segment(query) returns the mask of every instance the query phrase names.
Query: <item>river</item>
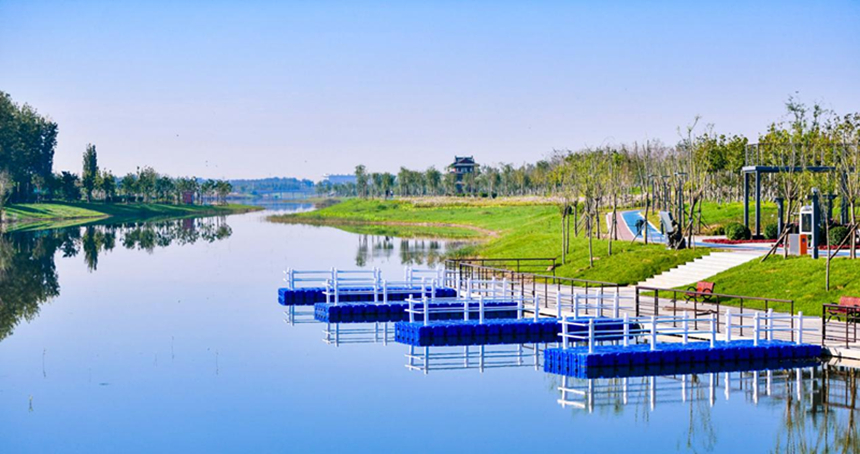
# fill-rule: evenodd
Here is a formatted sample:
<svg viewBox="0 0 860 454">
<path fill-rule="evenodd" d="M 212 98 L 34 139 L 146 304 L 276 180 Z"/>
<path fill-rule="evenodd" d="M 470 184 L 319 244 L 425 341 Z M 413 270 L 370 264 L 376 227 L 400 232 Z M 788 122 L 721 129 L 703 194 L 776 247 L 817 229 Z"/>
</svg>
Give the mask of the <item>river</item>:
<svg viewBox="0 0 860 454">
<path fill-rule="evenodd" d="M 386 275 L 401 276 L 404 263 L 420 265 L 436 260 L 452 245 L 444 241 L 366 236 L 330 228 L 266 223 L 270 211 L 233 216 L 129 225 L 79 227 L 47 232 L 7 234 L 0 241 L 0 453 L 87 452 L 542 452 L 554 450 L 585 452 L 713 452 L 854 451 L 859 431 L 848 409 L 855 408 L 856 382 L 853 371 L 831 366 L 782 371 L 600 380 L 565 380 L 535 367 L 532 346 L 486 347 L 482 369 L 479 347 L 471 347 L 465 359 L 463 347 L 435 349 L 428 371 L 407 369 L 407 347 L 386 339 L 383 325 L 344 326 L 338 345 L 323 342 L 323 324 L 314 323 L 306 308 L 290 323 L 276 298 L 285 268 L 380 267 Z M 284 205 L 279 210 L 302 210 L 308 207 Z"/>
</svg>

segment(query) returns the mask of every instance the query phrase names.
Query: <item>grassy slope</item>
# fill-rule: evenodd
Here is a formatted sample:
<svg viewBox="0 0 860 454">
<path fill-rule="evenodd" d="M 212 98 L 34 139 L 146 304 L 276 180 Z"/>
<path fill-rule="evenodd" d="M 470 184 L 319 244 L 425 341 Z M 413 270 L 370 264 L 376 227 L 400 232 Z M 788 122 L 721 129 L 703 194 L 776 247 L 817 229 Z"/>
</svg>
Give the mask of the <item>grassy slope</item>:
<svg viewBox="0 0 860 454">
<path fill-rule="evenodd" d="M 244 205 L 231 204 L 220 206 L 199 206 L 156 204 L 113 204 L 91 203 L 41 203 L 37 204 L 18 204 L 10 205 L 5 208 L 7 219 L 18 221 L 10 225 L 9 230 L 37 230 L 47 228 L 56 228 L 82 224 L 108 218 L 119 220 L 178 217 L 202 215 L 229 214 L 256 210 L 260 208 Z"/>
<path fill-rule="evenodd" d="M 757 259 L 719 274 L 710 279 L 717 283 L 717 293 L 724 293 L 795 300 L 796 310 L 803 311 L 805 315 L 821 315 L 821 304 L 835 302 L 843 295 L 860 296 L 860 261 L 855 261 L 845 258 L 836 258 L 831 263 L 831 291 L 825 291 L 825 267 L 826 262 L 823 258 L 816 261 L 808 257 L 790 257 L 786 259 L 779 257 L 773 257 L 762 263 Z"/>
<path fill-rule="evenodd" d="M 466 249 L 460 254 L 475 254 L 486 257 L 561 257 L 559 219 L 557 208 L 545 205 L 541 206 L 507 205 L 503 203 L 485 203 L 463 206 L 416 206 L 412 203 L 399 201 L 370 201 L 350 200 L 315 212 L 270 217 L 274 222 L 304 222 L 337 225 L 345 220 L 366 222 L 424 223 L 446 224 L 444 228 L 435 227 L 437 233 L 459 226 L 471 226 L 496 232 L 488 241 Z M 587 238 L 579 237 L 571 240 L 571 253 L 567 264 L 557 269 L 557 275 L 624 283 L 634 283 L 667 269 L 707 253 L 705 250 L 669 251 L 657 245 L 632 244 L 620 241 L 614 243 L 614 253 L 610 258 L 607 254 L 608 241 L 594 239 L 595 267 L 588 268 Z M 399 226 L 385 226 L 397 231 Z"/>
</svg>

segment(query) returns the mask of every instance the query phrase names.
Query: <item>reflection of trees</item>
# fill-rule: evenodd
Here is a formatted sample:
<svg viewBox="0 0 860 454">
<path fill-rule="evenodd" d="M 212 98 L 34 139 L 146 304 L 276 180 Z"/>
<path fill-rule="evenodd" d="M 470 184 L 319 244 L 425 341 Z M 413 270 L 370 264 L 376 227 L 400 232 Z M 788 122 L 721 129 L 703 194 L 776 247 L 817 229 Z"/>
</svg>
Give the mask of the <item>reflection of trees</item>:
<svg viewBox="0 0 860 454">
<path fill-rule="evenodd" d="M 398 238 L 387 236 L 365 235 L 358 235 L 358 244 L 355 261 L 356 266 L 363 267 L 375 260 L 383 259 L 387 261 L 391 258 L 395 251 L 396 245 L 400 262 L 405 265 L 419 266 L 423 265 L 432 266 L 444 260 L 446 249 L 453 249 L 461 246 L 466 243 L 458 242 L 443 242 L 436 240 Z"/>
<path fill-rule="evenodd" d="M 808 390 L 793 388 L 785 397 L 785 409 L 782 430 L 777 436 L 773 452 L 793 452 L 797 453 L 820 452 L 851 453 L 860 451 L 858 440 L 860 435 L 854 414 L 857 402 L 857 369 L 827 365 L 817 371 L 818 377 L 809 380 Z M 806 393 L 812 394 L 807 398 Z"/>
<path fill-rule="evenodd" d="M 66 235 L 55 233 L 37 236 L 30 234 L 12 234 L 0 236 L 0 340 L 10 335 L 21 319 L 32 320 L 38 313 L 40 304 L 59 294 L 59 286 L 54 261 L 54 254 L 65 242 Z"/>
<path fill-rule="evenodd" d="M 233 232 L 222 218 L 204 218 L 142 223 L 78 227 L 38 232 L 17 232 L 0 235 L 0 341 L 8 336 L 21 320 L 32 320 L 38 313 L 41 304 L 60 294 L 54 259 L 58 252 L 64 257 L 75 257 L 81 252 L 89 271 L 96 271 L 99 261 L 99 256 L 114 249 L 119 236 L 122 247 L 153 252 L 155 248 L 176 245 L 192 244 L 198 241 L 212 242 L 229 237 Z"/>
</svg>

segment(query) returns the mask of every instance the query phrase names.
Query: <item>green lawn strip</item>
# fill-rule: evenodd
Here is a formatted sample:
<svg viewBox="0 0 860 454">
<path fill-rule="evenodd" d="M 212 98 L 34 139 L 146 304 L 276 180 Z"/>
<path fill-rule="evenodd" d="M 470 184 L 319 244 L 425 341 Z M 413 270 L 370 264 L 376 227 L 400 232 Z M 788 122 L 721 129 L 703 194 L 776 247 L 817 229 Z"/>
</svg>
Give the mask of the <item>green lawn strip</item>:
<svg viewBox="0 0 860 454">
<path fill-rule="evenodd" d="M 847 258 L 834 258 L 831 264 L 831 291 L 825 291 L 825 259 L 814 260 L 809 257 L 773 257 L 762 263 L 757 259 L 718 274 L 705 280 L 716 282 L 716 293 L 793 300 L 795 304 L 795 311 L 801 311 L 806 315 L 822 315 L 822 304 L 838 302 L 840 296 L 860 296 L 860 261 L 854 261 Z M 784 306 L 776 305 L 773 310 L 788 312 Z M 737 301 L 727 301 L 722 304 L 737 305 Z"/>
<path fill-rule="evenodd" d="M 7 231 L 42 230 L 94 223 L 115 222 L 134 220 L 147 220 L 231 214 L 259 210 L 260 207 L 234 204 L 222 205 L 190 205 L 146 204 L 63 203 L 38 203 L 34 204 L 15 204 L 6 207 L 7 220 L 16 221 L 7 224 Z"/>
<path fill-rule="evenodd" d="M 454 254 L 458 256 L 475 255 L 491 258 L 532 257 L 561 257 L 561 227 L 558 209 L 553 206 L 494 205 L 474 206 L 446 206 L 416 207 L 413 203 L 401 201 L 349 200 L 317 211 L 292 215 L 278 215 L 268 218 L 275 222 L 325 224 L 341 227 L 344 220 L 372 223 L 400 222 L 405 223 L 436 223 L 452 227 L 458 225 L 479 227 L 496 233 L 487 237 L 488 241 L 461 249 Z M 594 267 L 588 267 L 588 240 L 581 229 L 579 237 L 571 238 L 571 247 L 566 264 L 557 268 L 556 275 L 629 284 L 644 280 L 651 276 L 709 253 L 707 249 L 672 251 L 660 245 L 647 245 L 622 241 L 613 241 L 613 255 L 608 254 L 608 240 L 593 239 Z M 398 226 L 387 226 L 393 228 L 392 234 L 398 236 Z"/>
</svg>

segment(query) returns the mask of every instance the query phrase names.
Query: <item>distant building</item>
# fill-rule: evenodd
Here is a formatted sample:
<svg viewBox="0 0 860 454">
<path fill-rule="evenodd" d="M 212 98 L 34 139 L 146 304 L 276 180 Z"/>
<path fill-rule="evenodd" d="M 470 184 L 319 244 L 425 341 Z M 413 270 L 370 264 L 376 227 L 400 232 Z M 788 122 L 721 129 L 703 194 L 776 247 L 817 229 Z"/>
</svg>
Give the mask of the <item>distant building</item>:
<svg viewBox="0 0 860 454">
<path fill-rule="evenodd" d="M 447 167 L 449 173 L 455 174 L 456 180 L 456 188 L 458 193 L 463 192 L 463 180 L 467 175 L 475 173 L 479 165 L 475 161 L 473 156 L 455 156 L 454 162 Z"/>
<path fill-rule="evenodd" d="M 190 205 L 194 204 L 194 192 L 192 191 L 183 191 L 181 195 L 182 203 Z"/>
<path fill-rule="evenodd" d="M 343 184 L 356 183 L 356 175 L 344 174 L 339 175 L 337 174 L 324 174 L 322 182 L 325 183 L 329 183 L 333 185 Z"/>
</svg>

